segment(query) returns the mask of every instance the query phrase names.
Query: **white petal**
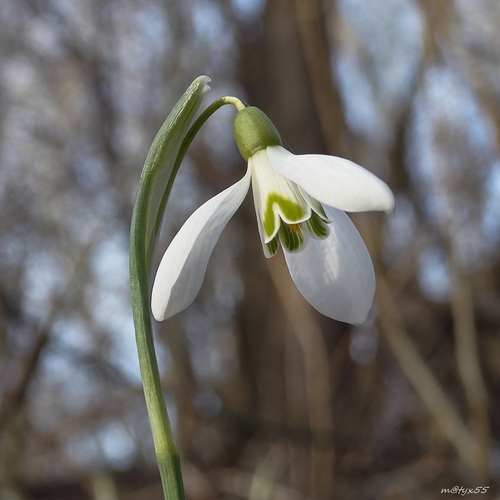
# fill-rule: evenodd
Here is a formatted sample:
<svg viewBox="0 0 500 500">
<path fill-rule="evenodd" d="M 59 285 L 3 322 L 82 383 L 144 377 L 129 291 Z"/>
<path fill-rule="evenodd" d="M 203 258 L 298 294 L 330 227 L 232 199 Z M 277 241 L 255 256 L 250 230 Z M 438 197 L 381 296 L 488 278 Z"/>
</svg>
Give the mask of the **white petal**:
<svg viewBox="0 0 500 500">
<path fill-rule="evenodd" d="M 354 225 L 344 212 L 325 206 L 326 214 L 332 222 L 329 226 L 331 234 L 324 240 L 310 239 L 304 249 L 298 253 L 284 253 L 292 278 L 300 292 L 311 305 L 327 317 L 352 324 L 363 324 L 372 306 L 375 289 L 375 277 L 372 262 L 366 246 Z"/>
<path fill-rule="evenodd" d="M 348 160 L 333 156 L 317 155 L 295 155 L 279 146 L 271 146 L 266 149 L 271 164 L 274 169 L 297 184 L 307 193 L 322 203 L 344 211 L 353 212 L 380 210 L 391 214 L 394 210 L 395 203 L 393 194 L 386 184 L 366 169 Z"/>
<path fill-rule="evenodd" d="M 160 263 L 153 286 L 151 303 L 152 313 L 156 320 L 160 321 L 168 318 L 187 308 L 192 302 L 200 290 L 205 274 L 209 258 L 222 231 L 232 216 L 241 204 L 250 186 L 250 167 L 245 176 L 235 184 L 208 201 L 193 213 L 179 231 L 167 249 Z"/>
</svg>

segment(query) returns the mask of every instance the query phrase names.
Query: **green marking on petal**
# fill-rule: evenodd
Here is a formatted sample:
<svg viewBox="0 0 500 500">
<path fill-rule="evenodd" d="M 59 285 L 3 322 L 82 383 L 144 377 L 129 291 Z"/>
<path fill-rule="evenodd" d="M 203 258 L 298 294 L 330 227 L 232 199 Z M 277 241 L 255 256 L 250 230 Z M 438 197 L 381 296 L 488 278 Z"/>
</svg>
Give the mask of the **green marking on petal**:
<svg viewBox="0 0 500 500">
<path fill-rule="evenodd" d="M 327 225 L 322 219 L 316 212 L 312 211 L 311 218 L 307 222 L 307 227 L 312 234 L 312 235 L 318 237 L 316 238 L 322 239 L 326 238 L 329 234 L 329 230 Z"/>
<path fill-rule="evenodd" d="M 299 224 L 291 226 L 285 223 L 281 223 L 279 231 L 279 237 L 282 244 L 289 252 L 295 252 L 299 250 L 304 241 L 304 236 L 303 236 L 301 227 Z"/>
<path fill-rule="evenodd" d="M 277 193 L 270 193 L 267 198 L 266 203 L 266 208 L 264 214 L 263 226 L 267 236 L 270 237 L 276 232 L 276 223 L 274 207 L 277 203 L 283 215 L 290 221 L 302 221 L 306 214 L 304 209 L 297 203 Z M 282 227 L 285 224 L 281 224 Z"/>
<path fill-rule="evenodd" d="M 314 206 L 314 210 L 318 211 L 317 215 L 326 222 L 328 221 L 329 222 L 328 216 L 326 214 L 323 207 L 320 203 L 317 203 L 317 206 Z"/>
<path fill-rule="evenodd" d="M 277 237 L 275 237 L 268 243 L 266 243 L 266 246 L 268 251 L 270 255 L 269 254 L 270 257 L 274 256 L 277 252 L 279 247 L 279 242 Z"/>
</svg>

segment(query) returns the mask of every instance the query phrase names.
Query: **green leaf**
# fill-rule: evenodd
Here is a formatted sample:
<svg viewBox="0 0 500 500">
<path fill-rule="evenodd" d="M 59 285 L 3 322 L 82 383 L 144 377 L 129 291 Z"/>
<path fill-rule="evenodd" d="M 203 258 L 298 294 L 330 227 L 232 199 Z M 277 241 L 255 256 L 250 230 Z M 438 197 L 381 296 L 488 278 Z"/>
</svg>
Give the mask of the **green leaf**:
<svg viewBox="0 0 500 500">
<path fill-rule="evenodd" d="M 138 244 L 145 242 L 146 265 L 149 270 L 155 245 L 156 237 L 160 228 L 164 209 L 176 172 L 180 162 L 176 162 L 180 148 L 193 119 L 202 102 L 204 95 L 208 89 L 209 78 L 205 76 L 199 76 L 189 87 L 169 115 L 157 134 L 148 153 L 141 177 L 132 222 L 132 232 Z"/>
<path fill-rule="evenodd" d="M 194 126 L 194 131 L 190 126 L 208 88 L 208 77 L 202 76 L 194 81 L 175 106 L 156 136 L 148 153 L 141 177 L 131 223 L 130 248 L 130 275 L 132 306 L 138 354 L 146 402 L 165 499 L 172 500 L 181 500 L 185 498 L 178 453 L 173 438 L 161 386 L 153 339 L 149 301 L 149 274 L 157 236 L 161 223 L 166 202 L 176 174 L 188 145 L 201 125 Z"/>
</svg>

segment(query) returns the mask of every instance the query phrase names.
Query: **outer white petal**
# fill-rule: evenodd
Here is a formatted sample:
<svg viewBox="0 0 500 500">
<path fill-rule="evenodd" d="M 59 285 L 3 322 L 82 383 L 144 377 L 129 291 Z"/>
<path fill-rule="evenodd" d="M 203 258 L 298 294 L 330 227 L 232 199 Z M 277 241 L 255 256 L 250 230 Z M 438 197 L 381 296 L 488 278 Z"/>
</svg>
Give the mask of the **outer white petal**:
<svg viewBox="0 0 500 500">
<path fill-rule="evenodd" d="M 325 206 L 326 213 L 332 222 L 329 226 L 331 234 L 324 240 L 310 239 L 304 249 L 298 253 L 284 253 L 292 278 L 300 292 L 312 306 L 327 317 L 352 324 L 363 324 L 372 306 L 375 289 L 375 276 L 371 259 L 367 249 L 355 226 L 344 212 Z"/>
<path fill-rule="evenodd" d="M 377 177 L 362 167 L 348 160 L 333 156 L 317 155 L 295 155 L 279 146 L 271 146 L 266 149 L 271 164 L 274 169 L 297 184 L 307 193 L 322 203 L 344 211 L 353 212 L 380 210 L 391 214 L 394 210 L 395 204 L 394 197 L 389 187 Z"/>
<path fill-rule="evenodd" d="M 192 302 L 200 290 L 205 274 L 209 258 L 222 231 L 230 219 L 241 204 L 250 186 L 250 168 L 248 168 L 246 175 L 235 184 L 208 201 L 193 213 L 179 231 L 167 249 L 161 261 L 153 284 L 151 304 L 152 312 L 156 320 L 160 321 L 168 318 L 187 308 Z"/>
</svg>

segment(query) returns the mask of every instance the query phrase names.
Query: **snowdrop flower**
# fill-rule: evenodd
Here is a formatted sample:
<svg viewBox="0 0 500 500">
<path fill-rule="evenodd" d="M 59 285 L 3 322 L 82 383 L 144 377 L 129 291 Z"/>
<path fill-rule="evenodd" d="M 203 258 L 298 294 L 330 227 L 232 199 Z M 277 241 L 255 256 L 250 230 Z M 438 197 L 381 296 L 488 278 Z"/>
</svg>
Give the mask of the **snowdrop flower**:
<svg viewBox="0 0 500 500">
<path fill-rule="evenodd" d="M 365 321 L 372 305 L 375 288 L 375 276 L 370 256 L 364 243 L 345 211 L 352 212 L 379 210 L 391 213 L 394 209 L 394 197 L 388 186 L 364 168 L 348 160 L 325 155 L 295 155 L 282 148 L 279 134 L 267 116 L 257 108 L 247 107 L 237 113 L 233 125 L 234 136 L 241 154 L 248 163 L 247 172 L 241 180 L 209 200 L 192 214 L 175 237 L 163 256 L 157 272 L 152 291 L 152 313 L 157 320 L 167 319 L 189 306 L 201 288 L 210 255 L 222 231 L 241 203 L 252 185 L 258 228 L 265 256 L 273 257 L 281 245 L 292 278 L 299 291 L 312 306 L 327 317 L 354 324 L 360 324 Z"/>
</svg>

